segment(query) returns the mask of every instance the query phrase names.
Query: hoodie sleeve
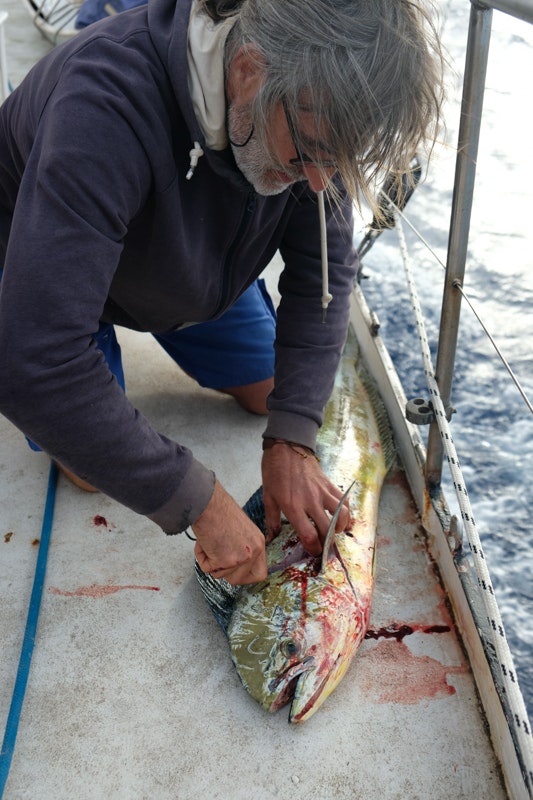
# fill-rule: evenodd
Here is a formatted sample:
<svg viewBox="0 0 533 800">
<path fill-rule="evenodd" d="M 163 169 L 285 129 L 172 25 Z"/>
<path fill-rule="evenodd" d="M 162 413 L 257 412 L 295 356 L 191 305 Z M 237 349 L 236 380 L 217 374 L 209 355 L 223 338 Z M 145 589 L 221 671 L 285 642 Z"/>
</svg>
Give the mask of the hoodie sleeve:
<svg viewBox="0 0 533 800">
<path fill-rule="evenodd" d="M 0 411 L 56 460 L 110 496 L 139 513 L 146 515 L 168 532 L 182 531 L 201 514 L 213 493 L 214 477 L 187 449 L 157 433 L 127 399 L 110 372 L 93 339 L 121 253 L 128 222 L 135 217 L 151 187 L 150 165 L 118 88 L 110 87 L 88 100 L 81 86 L 71 80 L 65 93 L 56 86 L 31 136 L 13 135 L 10 140 L 29 152 L 21 152 L 18 161 L 26 161 L 12 220 L 0 296 Z M 34 113 L 35 103 L 25 106 L 24 93 L 11 97 L 9 124 L 20 129 Z"/>
<path fill-rule="evenodd" d="M 280 279 L 281 302 L 278 310 L 276 342 L 275 388 L 269 399 L 269 419 L 264 436 L 295 441 L 314 449 L 318 430 L 323 421 L 323 410 L 332 390 L 335 374 L 346 338 L 348 325 L 350 296 L 357 271 L 358 261 L 353 245 L 353 219 L 351 203 L 341 187 L 340 201 L 335 204 L 326 200 L 329 288 L 333 298 L 328 308 L 326 322 L 322 322 L 322 289 L 318 208 L 316 195 L 309 190 L 303 194 L 292 215 L 286 230 L 280 250 L 285 266 Z"/>
</svg>

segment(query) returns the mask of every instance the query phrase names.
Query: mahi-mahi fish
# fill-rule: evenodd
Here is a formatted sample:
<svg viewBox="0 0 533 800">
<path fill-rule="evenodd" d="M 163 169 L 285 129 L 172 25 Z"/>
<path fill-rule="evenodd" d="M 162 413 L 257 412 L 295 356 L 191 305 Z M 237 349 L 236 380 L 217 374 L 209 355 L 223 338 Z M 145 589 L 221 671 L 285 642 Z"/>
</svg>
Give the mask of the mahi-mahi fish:
<svg viewBox="0 0 533 800">
<path fill-rule="evenodd" d="M 286 521 L 279 534 L 267 547 L 268 578 L 250 586 L 235 587 L 222 579 L 216 580 L 196 567 L 198 580 L 212 611 L 228 638 L 232 659 L 245 688 L 267 711 L 274 712 L 290 702 L 289 722 L 295 723 L 307 720 L 322 704 L 342 679 L 354 657 L 368 629 L 375 570 L 376 532 L 379 500 L 383 481 L 396 456 L 385 409 L 361 361 L 353 334 L 344 350 L 318 439 L 317 451 L 324 471 L 333 482 L 348 494 L 351 516 L 349 529 L 336 533 L 333 519 L 320 557 L 313 557 L 304 550 L 292 526 Z M 250 518 L 265 532 L 261 489 L 244 506 Z"/>
</svg>

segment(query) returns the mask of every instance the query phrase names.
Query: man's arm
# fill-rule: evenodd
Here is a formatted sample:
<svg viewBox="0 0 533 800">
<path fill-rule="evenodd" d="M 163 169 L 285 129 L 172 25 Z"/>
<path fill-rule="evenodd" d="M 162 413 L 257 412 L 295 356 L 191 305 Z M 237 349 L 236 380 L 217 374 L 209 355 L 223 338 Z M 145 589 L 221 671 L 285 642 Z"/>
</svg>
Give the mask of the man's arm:
<svg viewBox="0 0 533 800">
<path fill-rule="evenodd" d="M 313 455 L 317 433 L 323 419 L 323 410 L 332 390 L 335 374 L 347 333 L 350 297 L 358 265 L 353 245 L 353 220 L 350 200 L 343 194 L 339 206 L 327 207 L 329 288 L 333 298 L 328 309 L 326 322 L 322 323 L 320 241 L 316 196 L 309 192 L 296 209 L 287 230 L 281 250 L 286 266 L 280 280 L 281 299 L 277 322 L 275 388 L 268 401 L 270 416 L 264 436 L 274 440 L 284 440 L 292 444 L 278 444 L 264 451 L 262 464 L 264 497 L 267 527 L 272 534 L 279 528 L 281 513 L 285 515 L 294 526 L 302 542 L 311 553 L 319 554 L 329 523 L 329 515 L 335 511 L 343 493 L 327 479 Z M 347 506 L 339 516 L 337 528 L 342 530 L 348 523 Z"/>
</svg>

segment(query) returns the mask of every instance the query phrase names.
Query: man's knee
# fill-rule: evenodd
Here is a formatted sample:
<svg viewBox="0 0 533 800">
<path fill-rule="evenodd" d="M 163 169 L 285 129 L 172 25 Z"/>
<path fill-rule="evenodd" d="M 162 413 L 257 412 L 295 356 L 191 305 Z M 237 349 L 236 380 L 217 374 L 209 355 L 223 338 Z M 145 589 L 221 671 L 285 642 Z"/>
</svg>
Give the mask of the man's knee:
<svg viewBox="0 0 533 800">
<path fill-rule="evenodd" d="M 266 402 L 268 396 L 272 390 L 274 385 L 273 377 L 256 383 L 241 386 L 223 388 L 218 390 L 235 398 L 239 405 L 248 412 L 260 415 L 264 415 L 268 414 Z"/>
</svg>

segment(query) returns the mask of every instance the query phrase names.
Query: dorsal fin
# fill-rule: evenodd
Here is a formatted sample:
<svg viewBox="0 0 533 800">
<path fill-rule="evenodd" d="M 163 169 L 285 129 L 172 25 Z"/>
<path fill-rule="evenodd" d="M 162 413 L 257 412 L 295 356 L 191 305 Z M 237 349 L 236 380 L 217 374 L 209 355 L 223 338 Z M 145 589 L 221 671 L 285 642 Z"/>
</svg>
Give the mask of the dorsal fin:
<svg viewBox="0 0 533 800">
<path fill-rule="evenodd" d="M 320 572 L 323 572 L 327 563 L 330 551 L 334 542 L 335 534 L 335 527 L 344 503 L 356 481 L 354 480 L 345 492 L 340 501 L 331 519 L 323 547 L 321 566 Z"/>
</svg>

